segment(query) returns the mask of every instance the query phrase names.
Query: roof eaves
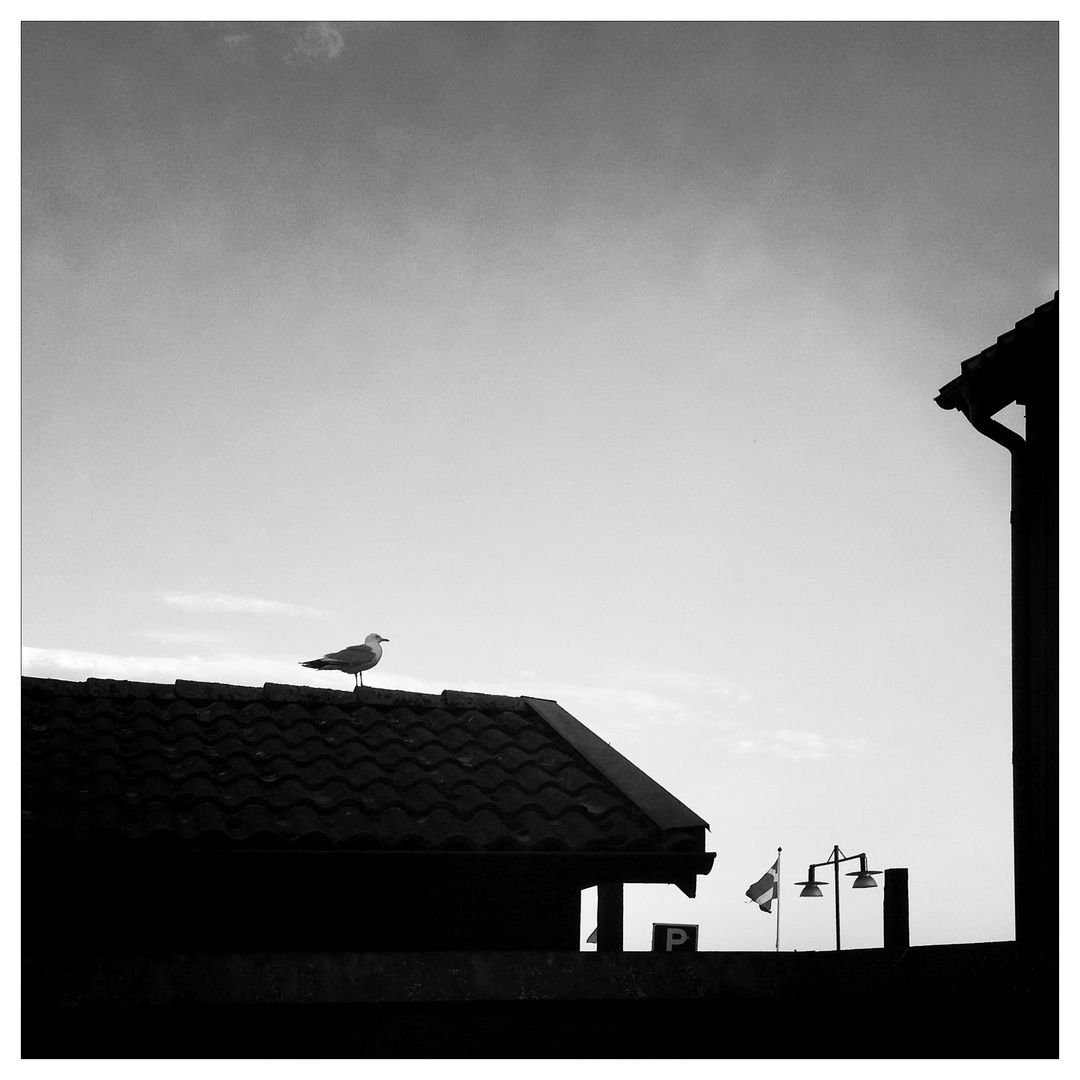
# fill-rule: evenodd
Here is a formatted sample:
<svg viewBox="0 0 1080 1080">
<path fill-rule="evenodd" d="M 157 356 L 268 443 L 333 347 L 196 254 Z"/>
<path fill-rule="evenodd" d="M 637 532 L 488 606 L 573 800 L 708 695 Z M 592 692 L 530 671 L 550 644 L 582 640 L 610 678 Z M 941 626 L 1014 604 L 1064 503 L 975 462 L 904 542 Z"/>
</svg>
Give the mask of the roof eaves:
<svg viewBox="0 0 1080 1080">
<path fill-rule="evenodd" d="M 579 752 L 661 829 L 709 828 L 708 823 L 640 769 L 585 726 L 553 700 L 526 697 L 522 699 L 551 727 Z"/>
<path fill-rule="evenodd" d="M 1022 402 L 1026 396 L 1026 371 L 1016 367 L 1022 356 L 1033 344 L 1037 347 L 1046 340 L 1046 334 L 1056 334 L 1058 314 L 1058 292 L 1053 298 L 1016 323 L 1013 328 L 1000 335 L 994 344 L 961 362 L 961 374 L 940 388 L 935 401 L 943 410 L 958 409 L 966 415 L 974 402 L 991 415 L 1015 400 Z"/>
</svg>

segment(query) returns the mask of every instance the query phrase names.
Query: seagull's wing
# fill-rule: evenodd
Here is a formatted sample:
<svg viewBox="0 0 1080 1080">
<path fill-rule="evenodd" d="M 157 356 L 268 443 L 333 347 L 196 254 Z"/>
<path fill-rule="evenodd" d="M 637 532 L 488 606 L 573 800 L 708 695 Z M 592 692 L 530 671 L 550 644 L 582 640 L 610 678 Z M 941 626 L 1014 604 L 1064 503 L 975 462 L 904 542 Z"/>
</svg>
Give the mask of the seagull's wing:
<svg viewBox="0 0 1080 1080">
<path fill-rule="evenodd" d="M 343 650 L 325 655 L 323 659 L 351 665 L 365 663 L 375 658 L 376 654 L 373 649 L 365 644 L 350 646 Z"/>
</svg>

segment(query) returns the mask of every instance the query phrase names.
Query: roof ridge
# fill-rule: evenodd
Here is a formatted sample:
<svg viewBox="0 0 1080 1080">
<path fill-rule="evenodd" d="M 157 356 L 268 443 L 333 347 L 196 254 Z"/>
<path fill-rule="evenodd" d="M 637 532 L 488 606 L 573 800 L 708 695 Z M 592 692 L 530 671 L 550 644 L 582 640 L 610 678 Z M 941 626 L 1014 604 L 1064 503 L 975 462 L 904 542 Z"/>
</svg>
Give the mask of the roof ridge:
<svg viewBox="0 0 1080 1080">
<path fill-rule="evenodd" d="M 46 677 L 23 675 L 24 685 L 45 689 L 80 688 L 95 696 L 134 697 L 234 701 L 286 701 L 309 702 L 322 700 L 327 704 L 351 703 L 368 704 L 414 703 L 422 706 L 456 709 L 498 706 L 510 711 L 526 712 L 524 696 L 493 694 L 476 691 L 445 689 L 438 694 L 379 687 L 360 687 L 356 691 L 297 684 L 264 683 L 261 687 L 202 680 L 177 679 L 173 682 L 158 683 L 88 676 L 87 680 L 65 680 Z"/>
</svg>

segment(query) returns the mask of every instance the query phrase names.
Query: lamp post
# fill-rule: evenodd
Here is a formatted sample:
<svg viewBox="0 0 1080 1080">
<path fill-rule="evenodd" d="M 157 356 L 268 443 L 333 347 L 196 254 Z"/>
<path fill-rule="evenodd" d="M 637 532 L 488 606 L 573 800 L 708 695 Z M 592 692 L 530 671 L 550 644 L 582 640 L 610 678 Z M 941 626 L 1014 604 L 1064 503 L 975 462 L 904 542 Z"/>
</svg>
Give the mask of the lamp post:
<svg viewBox="0 0 1080 1080">
<path fill-rule="evenodd" d="M 882 872 L 867 870 L 867 858 L 864 852 L 854 856 L 845 856 L 837 845 L 833 847 L 832 858 L 809 866 L 808 881 L 795 883 L 804 886 L 800 893 L 800 897 L 822 897 L 820 885 L 828 883 L 815 880 L 815 868 L 823 866 L 834 865 L 836 948 L 838 952 L 841 948 L 839 876 L 839 863 L 846 861 L 860 859 L 860 870 L 845 875 L 854 877 L 853 888 L 867 888 L 878 887 L 873 876 Z"/>
</svg>

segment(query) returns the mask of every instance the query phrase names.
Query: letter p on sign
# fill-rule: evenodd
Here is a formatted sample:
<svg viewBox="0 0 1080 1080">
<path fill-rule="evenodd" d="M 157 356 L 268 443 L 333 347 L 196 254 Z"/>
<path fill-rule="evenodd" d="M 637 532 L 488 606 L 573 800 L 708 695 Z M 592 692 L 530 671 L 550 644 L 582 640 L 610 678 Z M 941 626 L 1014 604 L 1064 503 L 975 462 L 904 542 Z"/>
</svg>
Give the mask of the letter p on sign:
<svg viewBox="0 0 1080 1080">
<path fill-rule="evenodd" d="M 672 951 L 685 943 L 688 937 L 687 933 L 684 929 L 669 926 L 666 931 L 666 944 L 665 951 Z"/>
<path fill-rule="evenodd" d="M 694 924 L 653 924 L 652 951 L 670 952 L 697 951 L 698 925 Z"/>
</svg>

